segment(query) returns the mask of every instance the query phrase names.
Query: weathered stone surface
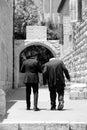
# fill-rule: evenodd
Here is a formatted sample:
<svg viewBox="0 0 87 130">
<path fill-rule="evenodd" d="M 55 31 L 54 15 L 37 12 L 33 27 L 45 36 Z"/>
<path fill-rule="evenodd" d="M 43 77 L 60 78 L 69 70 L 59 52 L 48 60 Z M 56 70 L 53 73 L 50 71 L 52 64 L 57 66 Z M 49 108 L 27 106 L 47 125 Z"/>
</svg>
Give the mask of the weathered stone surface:
<svg viewBox="0 0 87 130">
<path fill-rule="evenodd" d="M 0 115 L 3 116 L 6 114 L 6 97 L 5 93 L 1 88 L 0 91 Z"/>
<path fill-rule="evenodd" d="M 51 123 L 46 125 L 46 130 L 69 130 L 69 124 L 67 123 Z"/>
<path fill-rule="evenodd" d="M 87 99 L 87 91 L 84 91 L 84 99 Z"/>
<path fill-rule="evenodd" d="M 70 87 L 71 90 L 79 91 L 83 91 L 85 89 L 83 88 L 87 88 L 87 85 L 84 83 L 85 84 L 81 83 L 73 83 Z"/>
<path fill-rule="evenodd" d="M 12 7 L 13 0 L 9 1 L 5 0 L 0 0 L 0 89 L 8 90 L 8 89 L 12 87 L 12 81 L 13 65 L 13 5 Z"/>
<path fill-rule="evenodd" d="M 83 92 L 79 92 L 78 95 L 78 99 L 84 99 L 85 97 L 84 96 L 84 92 L 82 91 Z"/>
<path fill-rule="evenodd" d="M 26 38 L 33 41 L 34 40 L 42 40 L 40 41 L 44 40 L 47 40 L 47 28 L 44 26 L 27 26 L 26 31 Z"/>
<path fill-rule="evenodd" d="M 23 130 L 44 130 L 44 124 L 37 124 L 39 123 L 35 124 L 36 123 L 31 124 L 27 123 L 29 124 L 20 124 L 20 129 Z"/>
<path fill-rule="evenodd" d="M 0 124 L 0 130 L 18 130 L 18 124 L 11 124 L 7 123 L 9 124 Z"/>
<path fill-rule="evenodd" d="M 69 98 L 72 99 L 86 99 L 87 97 L 87 85 L 85 84 L 79 83 L 75 83 L 71 85 L 70 88 L 71 91 L 70 92 Z"/>
<path fill-rule="evenodd" d="M 86 124 L 84 123 L 71 123 L 70 126 L 70 130 L 86 130 Z"/>
<path fill-rule="evenodd" d="M 79 95 L 79 92 L 75 91 L 71 91 L 69 97 L 71 99 L 78 99 Z"/>
<path fill-rule="evenodd" d="M 87 84 L 87 37 L 86 33 L 87 29 L 87 21 L 85 18 L 84 21 L 80 23 L 77 22 L 75 25 L 75 26 L 72 27 L 72 31 L 74 32 L 73 35 L 74 36 L 73 39 L 73 51 L 70 51 L 72 52 L 68 55 L 66 54 L 63 58 L 64 63 L 66 64 L 69 71 L 71 75 L 72 82 L 85 83 Z M 64 35 L 65 38 L 64 39 L 65 44 L 67 44 L 66 41 L 67 37 L 68 36 Z M 64 48 L 63 52 L 66 51 L 66 48 Z M 85 15 L 87 13 L 87 9 L 86 11 Z M 72 55 L 72 57 L 69 56 Z M 67 22 L 68 24 L 68 19 Z M 67 48 L 69 48 L 68 46 Z M 87 19 L 87 16 L 86 17 Z"/>
</svg>

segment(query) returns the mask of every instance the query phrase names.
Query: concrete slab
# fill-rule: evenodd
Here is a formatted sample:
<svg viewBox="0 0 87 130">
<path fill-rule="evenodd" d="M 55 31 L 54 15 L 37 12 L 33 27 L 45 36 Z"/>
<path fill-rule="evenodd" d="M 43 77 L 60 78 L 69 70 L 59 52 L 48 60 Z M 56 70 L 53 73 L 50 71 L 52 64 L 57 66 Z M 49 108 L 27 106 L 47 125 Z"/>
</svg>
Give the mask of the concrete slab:
<svg viewBox="0 0 87 130">
<path fill-rule="evenodd" d="M 26 124 L 20 124 L 20 127 L 18 127 L 22 130 L 44 130 L 44 124 L 39 123 L 37 124 L 36 124 L 32 123 L 34 124 L 28 123 L 24 123 Z"/>
<path fill-rule="evenodd" d="M 87 129 L 87 124 L 82 122 L 77 123 L 79 122 L 72 122 L 70 125 L 70 130 L 87 130 L 86 127 Z"/>
<path fill-rule="evenodd" d="M 53 124 L 55 123 L 51 123 L 46 125 L 46 130 L 69 130 L 69 124 L 67 123 L 57 123 Z"/>
<path fill-rule="evenodd" d="M 18 130 L 18 125 L 16 124 L 4 124 L 0 123 L 0 130 Z"/>
</svg>

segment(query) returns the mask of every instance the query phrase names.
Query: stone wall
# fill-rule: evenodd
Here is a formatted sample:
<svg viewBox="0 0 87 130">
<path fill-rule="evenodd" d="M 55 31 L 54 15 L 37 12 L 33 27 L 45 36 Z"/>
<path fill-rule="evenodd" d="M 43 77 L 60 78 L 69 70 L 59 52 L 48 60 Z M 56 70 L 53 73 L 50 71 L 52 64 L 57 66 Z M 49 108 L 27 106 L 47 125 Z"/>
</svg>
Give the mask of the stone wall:
<svg viewBox="0 0 87 130">
<path fill-rule="evenodd" d="M 74 27 L 73 30 L 74 34 L 73 32 L 74 36 L 73 43 L 73 49 L 69 54 L 64 57 L 63 58 L 64 61 L 67 66 L 67 68 L 68 68 L 71 75 L 71 78 L 72 82 L 85 83 L 87 83 L 87 18 L 86 16 L 82 23 L 75 23 L 77 24 L 72 27 Z"/>
<path fill-rule="evenodd" d="M 66 15 L 67 16 L 63 16 L 63 46 L 61 48 L 61 57 L 63 57 L 69 54 L 69 52 L 70 54 L 73 48 L 73 44 L 72 35 L 72 27 L 70 21 L 70 17 Z"/>
<path fill-rule="evenodd" d="M 34 40 L 42 41 L 46 41 L 47 37 L 47 27 L 45 26 L 27 26 L 26 29 L 26 38 L 27 40 L 36 41 Z"/>
<path fill-rule="evenodd" d="M 4 89 L 5 90 L 9 89 L 12 85 L 13 65 L 13 56 L 12 45 L 13 29 L 13 11 L 12 6 L 12 0 L 11 1 L 11 2 L 9 1 L 4 0 L 0 0 L 0 89 Z"/>
</svg>

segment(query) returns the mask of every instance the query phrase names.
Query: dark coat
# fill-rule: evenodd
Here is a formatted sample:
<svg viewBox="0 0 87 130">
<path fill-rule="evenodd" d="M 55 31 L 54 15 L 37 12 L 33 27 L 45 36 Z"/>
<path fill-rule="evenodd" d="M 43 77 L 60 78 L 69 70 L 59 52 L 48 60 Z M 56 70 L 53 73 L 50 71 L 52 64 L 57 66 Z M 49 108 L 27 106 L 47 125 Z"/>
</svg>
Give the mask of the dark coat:
<svg viewBox="0 0 87 130">
<path fill-rule="evenodd" d="M 53 85 L 60 84 L 61 86 L 65 86 L 65 80 L 64 73 L 66 77 L 70 82 L 70 77 L 69 73 L 64 64 L 61 60 L 55 60 L 57 59 L 47 62 L 44 66 L 43 75 L 43 84 L 49 83 L 48 84 L 51 88 Z"/>
<path fill-rule="evenodd" d="M 28 59 L 24 61 L 23 64 L 21 68 L 21 72 L 24 73 L 25 73 L 24 79 L 24 83 L 38 83 L 39 81 L 38 71 L 39 72 L 41 73 L 41 66 L 39 62 L 35 59 Z"/>
</svg>

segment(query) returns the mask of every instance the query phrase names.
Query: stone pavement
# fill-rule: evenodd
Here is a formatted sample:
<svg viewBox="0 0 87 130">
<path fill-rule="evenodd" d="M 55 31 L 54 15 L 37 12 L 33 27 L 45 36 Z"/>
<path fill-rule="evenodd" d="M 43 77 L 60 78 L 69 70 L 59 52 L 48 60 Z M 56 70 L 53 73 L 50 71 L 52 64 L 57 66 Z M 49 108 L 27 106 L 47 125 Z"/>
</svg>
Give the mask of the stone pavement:
<svg viewBox="0 0 87 130">
<path fill-rule="evenodd" d="M 33 93 L 31 96 L 31 109 L 30 111 L 26 110 L 25 92 L 25 88 L 19 88 L 14 90 L 12 92 L 7 95 L 7 113 L 3 120 L 2 118 L 0 122 L 0 130 L 11 130 L 12 127 L 13 129 L 14 130 L 51 130 L 56 130 L 58 129 L 56 128 L 61 128 L 57 130 L 77 130 L 87 130 L 87 100 L 70 100 L 69 97 L 69 93 L 66 92 L 65 95 L 65 103 L 64 108 L 62 111 L 54 110 L 56 111 L 51 111 L 50 109 L 50 105 L 49 92 L 47 88 L 45 88 L 39 89 L 39 100 L 38 105 L 40 109 L 40 111 L 33 111 Z M 7 124 L 11 124 L 10 126 Z M 71 128 L 72 126 L 72 129 Z"/>
</svg>

